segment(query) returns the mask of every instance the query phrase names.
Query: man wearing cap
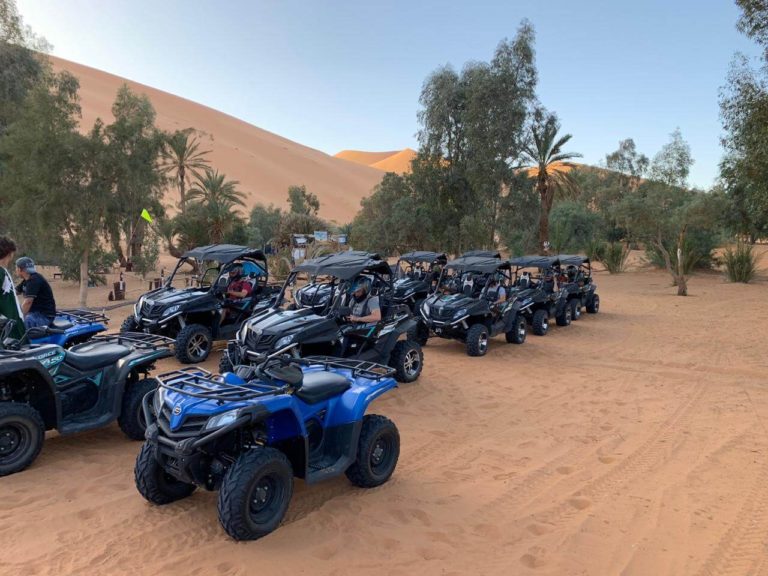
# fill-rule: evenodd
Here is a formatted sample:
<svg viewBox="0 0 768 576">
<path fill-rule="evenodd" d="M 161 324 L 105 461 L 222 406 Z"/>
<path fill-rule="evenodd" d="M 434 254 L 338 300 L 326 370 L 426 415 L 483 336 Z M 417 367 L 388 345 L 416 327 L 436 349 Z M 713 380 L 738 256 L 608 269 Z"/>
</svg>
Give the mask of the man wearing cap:
<svg viewBox="0 0 768 576">
<path fill-rule="evenodd" d="M 226 289 L 226 299 L 222 311 L 221 322 L 223 323 L 230 314 L 227 309 L 231 309 L 236 313 L 242 308 L 242 300 L 250 296 L 253 288 L 248 278 L 243 276 L 243 267 L 240 263 L 236 263 L 229 272 L 229 283 Z"/>
<path fill-rule="evenodd" d="M 34 261 L 28 257 L 20 257 L 16 262 L 17 273 L 23 280 L 16 288 L 16 292 L 23 295 L 21 307 L 25 317 L 24 322 L 26 328 L 41 326 L 49 326 L 55 318 L 56 306 L 52 291 L 48 283 L 43 276 L 36 272 Z"/>
</svg>

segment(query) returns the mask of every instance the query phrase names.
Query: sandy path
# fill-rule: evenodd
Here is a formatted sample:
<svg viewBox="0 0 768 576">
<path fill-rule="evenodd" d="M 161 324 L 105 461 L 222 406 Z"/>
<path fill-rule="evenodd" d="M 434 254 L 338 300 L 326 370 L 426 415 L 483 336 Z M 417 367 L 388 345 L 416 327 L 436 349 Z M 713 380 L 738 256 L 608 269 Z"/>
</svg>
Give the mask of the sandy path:
<svg viewBox="0 0 768 576">
<path fill-rule="evenodd" d="M 691 281 L 691 298 L 675 298 L 664 273 L 643 271 L 616 276 L 597 275 L 603 310 L 543 338 L 531 336 L 522 348 L 495 339 L 487 358 L 470 359 L 456 342 L 434 341 L 427 347 L 424 377 L 376 402 L 375 411 L 393 418 L 402 432 L 402 454 L 396 474 L 388 484 L 373 490 L 354 489 L 343 479 L 307 488 L 300 480 L 284 526 L 253 544 L 228 541 L 216 519 L 215 495 L 199 492 L 188 500 L 163 508 L 150 507 L 133 488 L 132 467 L 139 445 L 125 440 L 117 428 L 65 438 L 51 434 L 37 463 L 26 472 L 0 480 L 1 575 L 130 574 L 313 574 L 494 574 L 599 575 L 768 574 L 768 424 L 768 390 L 765 385 L 764 354 L 768 316 L 765 281 L 746 286 L 725 284 L 719 275 L 699 275 Z"/>
</svg>

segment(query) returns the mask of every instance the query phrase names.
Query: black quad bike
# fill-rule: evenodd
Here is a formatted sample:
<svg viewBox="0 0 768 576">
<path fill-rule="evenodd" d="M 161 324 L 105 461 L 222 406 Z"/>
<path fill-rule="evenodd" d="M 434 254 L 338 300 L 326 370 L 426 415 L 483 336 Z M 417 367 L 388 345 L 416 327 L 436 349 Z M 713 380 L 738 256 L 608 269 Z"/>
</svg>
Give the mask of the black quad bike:
<svg viewBox="0 0 768 576">
<path fill-rule="evenodd" d="M 511 258 L 510 263 L 514 268 L 512 285 L 510 289 L 510 294 L 522 299 L 531 300 L 531 305 L 527 307 L 525 314 L 533 333 L 542 337 L 548 333 L 551 319 L 555 319 L 557 326 L 568 326 L 580 310 L 574 312 L 575 302 L 569 299 L 569 291 L 562 282 L 561 264 L 558 256 L 538 256 L 534 255 Z"/>
<path fill-rule="evenodd" d="M 395 378 L 401 382 L 412 382 L 419 378 L 423 364 L 423 353 L 420 345 L 408 337 L 418 323 L 406 305 L 392 304 L 392 278 L 390 266 L 376 254 L 356 252 L 342 252 L 306 261 L 295 268 L 288 277 L 273 309 L 255 316 L 245 323 L 235 339 L 228 344 L 227 352 L 221 357 L 220 372 L 232 371 L 233 366 L 250 364 L 262 355 L 285 349 L 300 357 L 319 355 L 362 360 L 390 366 L 395 369 Z M 347 319 L 352 301 L 352 288 L 360 277 L 366 277 L 371 283 L 370 297 L 378 297 L 383 319 L 377 323 L 351 323 Z M 280 308 L 286 301 L 286 293 L 309 278 L 322 278 L 330 292 L 326 305 L 289 310 Z"/>
<path fill-rule="evenodd" d="M 468 356 L 483 356 L 487 353 L 489 339 L 501 333 L 505 334 L 508 343 L 522 344 L 526 338 L 525 301 L 517 298 L 508 298 L 501 303 L 497 292 L 505 290 L 510 278 L 510 265 L 492 253 L 484 253 L 492 256 L 478 255 L 463 256 L 447 263 L 435 292 L 424 301 L 421 307 L 421 314 L 428 327 L 439 337 L 459 340 L 465 343 Z M 493 281 L 499 283 L 497 288 L 490 287 Z"/>
<path fill-rule="evenodd" d="M 181 363 L 196 363 L 204 361 L 210 353 L 214 341 L 228 340 L 234 337 L 244 321 L 255 313 L 269 308 L 280 290 L 279 286 L 268 285 L 268 271 L 266 258 L 262 251 L 235 245 L 219 244 L 196 248 L 184 254 L 162 288 L 141 295 L 134 308 L 134 313 L 123 322 L 120 332 L 142 332 L 161 335 L 175 339 L 175 356 Z M 200 277 L 198 286 L 180 289 L 172 286 L 174 278 L 182 266 L 187 263 L 197 266 L 210 262 L 216 265 L 206 269 Z M 230 272 L 236 265 L 243 268 L 243 276 L 252 286 L 251 295 L 240 300 L 227 300 L 226 295 Z"/>
<path fill-rule="evenodd" d="M 394 270 L 396 278 L 393 286 L 394 290 L 392 299 L 395 304 L 404 304 L 408 306 L 418 322 L 411 334 L 411 339 L 418 342 L 422 346 L 426 345 L 430 334 L 428 326 L 423 320 L 419 312 L 422 303 L 432 292 L 447 261 L 447 254 L 427 251 L 413 251 L 400 256 Z"/>
<path fill-rule="evenodd" d="M 563 286 L 567 293 L 568 303 L 571 310 L 572 321 L 581 319 L 582 308 L 586 309 L 587 313 L 594 314 L 599 312 L 600 298 L 596 292 L 597 286 L 593 281 L 590 258 L 578 255 L 557 255 L 560 265 L 560 274 L 558 280 L 559 285 Z"/>
<path fill-rule="evenodd" d="M 30 338 L 44 337 L 58 329 L 41 327 L 28 330 L 20 341 L 8 338 L 14 322 L 3 318 L 0 350 L 0 477 L 24 470 L 36 459 L 43 445 L 46 430 L 56 429 L 63 435 L 105 427 L 116 419 L 125 435 L 134 440 L 143 440 L 146 426 L 142 408 L 142 398 L 156 387 L 156 380 L 148 375 L 157 360 L 173 355 L 170 348 L 172 341 L 164 337 L 138 333 L 98 336 L 85 343 L 66 349 L 54 344 L 27 344 Z"/>
</svg>

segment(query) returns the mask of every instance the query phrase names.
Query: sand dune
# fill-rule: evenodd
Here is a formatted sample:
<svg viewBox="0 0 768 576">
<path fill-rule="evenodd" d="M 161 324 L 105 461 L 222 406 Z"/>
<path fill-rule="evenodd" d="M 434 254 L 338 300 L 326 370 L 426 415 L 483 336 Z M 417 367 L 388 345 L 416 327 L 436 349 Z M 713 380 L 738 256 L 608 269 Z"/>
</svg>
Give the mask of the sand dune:
<svg viewBox="0 0 768 576">
<path fill-rule="evenodd" d="M 515 347 L 495 337 L 485 358 L 468 358 L 459 343 L 432 340 L 426 348 L 423 378 L 375 401 L 374 411 L 391 417 L 400 428 L 403 448 L 393 480 L 374 490 L 355 489 L 343 478 L 310 487 L 298 480 L 284 526 L 260 541 L 237 544 L 228 539 L 216 520 L 216 495 L 199 491 L 188 499 L 165 507 L 150 507 L 134 489 L 132 469 L 139 444 L 126 440 L 116 427 L 64 438 L 51 433 L 37 462 L 27 471 L 0 479 L 0 540 L 6 553 L 0 557 L 0 574 L 49 576 L 177 573 L 243 575 L 255 573 L 333 575 L 356 574 L 486 575 L 681 576 L 765 573 L 768 538 L 768 436 L 765 432 L 768 406 L 763 349 L 768 333 L 765 275 L 752 285 L 727 284 L 719 273 L 700 274 L 690 279 L 691 298 L 676 298 L 666 273 L 645 268 L 636 258 L 632 271 L 621 275 L 595 274 L 602 300 L 601 312 Z M 176 363 L 164 361 L 158 370 L 171 368 Z M 218 352 L 206 364 L 215 369 Z M 112 326 L 119 325 L 120 313 L 115 311 Z"/>
<path fill-rule="evenodd" d="M 111 122 L 111 107 L 119 87 L 126 81 L 133 91 L 149 95 L 157 114 L 157 125 L 166 131 L 193 127 L 204 133 L 204 146 L 212 151 L 210 157 L 214 166 L 230 178 L 240 181 L 240 188 L 248 194 L 248 207 L 258 203 L 273 203 L 284 206 L 289 185 L 306 185 L 308 190 L 317 194 L 321 202 L 321 216 L 342 223 L 350 221 L 359 209 L 360 199 L 368 195 L 382 177 L 381 171 L 356 163 L 347 162 L 289 140 L 207 107 L 174 95 L 85 66 L 57 58 L 51 58 L 55 69 L 67 69 L 80 79 L 83 115 L 82 130 L 88 130 L 97 117 Z M 177 198 L 169 197 L 175 203 Z"/>
<path fill-rule="evenodd" d="M 397 151 L 383 152 L 370 152 L 351 150 L 345 150 L 340 152 L 335 155 L 336 158 L 341 158 L 349 161 L 381 170 L 385 172 L 406 173 L 411 172 L 411 162 L 416 155 L 416 151 L 409 148 Z"/>
</svg>

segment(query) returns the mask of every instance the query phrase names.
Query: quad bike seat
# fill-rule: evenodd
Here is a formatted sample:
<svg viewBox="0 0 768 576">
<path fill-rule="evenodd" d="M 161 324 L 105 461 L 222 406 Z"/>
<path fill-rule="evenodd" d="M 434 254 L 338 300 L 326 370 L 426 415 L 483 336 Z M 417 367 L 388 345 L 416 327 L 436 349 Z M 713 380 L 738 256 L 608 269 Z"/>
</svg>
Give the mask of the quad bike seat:
<svg viewBox="0 0 768 576">
<path fill-rule="evenodd" d="M 66 330 L 73 327 L 74 324 L 71 322 L 62 318 L 56 317 L 50 326 L 55 329 L 62 330 Z"/>
<path fill-rule="evenodd" d="M 117 344 L 88 343 L 74 348 L 67 351 L 66 361 L 75 368 L 82 371 L 87 371 L 97 369 L 111 364 L 128 355 L 132 351 L 128 347 Z"/>
<path fill-rule="evenodd" d="M 350 383 L 348 379 L 341 375 L 333 372 L 325 371 L 304 373 L 302 385 L 294 395 L 308 404 L 314 404 L 336 395 L 343 393 L 350 388 Z"/>
</svg>

